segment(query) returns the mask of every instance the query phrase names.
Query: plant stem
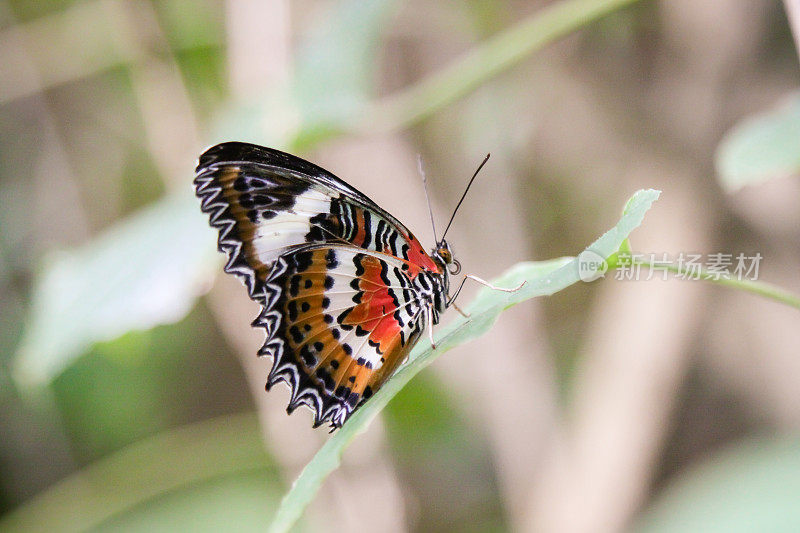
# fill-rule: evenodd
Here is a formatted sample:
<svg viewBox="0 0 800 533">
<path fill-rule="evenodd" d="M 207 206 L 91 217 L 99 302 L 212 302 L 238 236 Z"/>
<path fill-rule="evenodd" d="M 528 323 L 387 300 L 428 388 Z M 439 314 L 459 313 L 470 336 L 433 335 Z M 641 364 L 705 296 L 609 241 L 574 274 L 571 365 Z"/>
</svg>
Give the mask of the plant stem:
<svg viewBox="0 0 800 533">
<path fill-rule="evenodd" d="M 375 102 L 372 106 L 352 128 L 357 131 L 388 131 L 400 129 L 425 118 L 444 106 L 463 96 L 503 71 L 518 63 L 530 54 L 608 14 L 638 0 L 566 0 L 543 8 L 521 22 L 478 45 L 450 65 L 410 87 Z"/>
<path fill-rule="evenodd" d="M 702 280 L 755 294 L 790 306 L 800 310 L 800 297 L 778 286 L 765 282 L 743 279 L 724 278 L 701 269 L 700 271 L 683 268 L 673 263 L 666 264 L 659 262 L 657 266 L 650 262 L 636 257 L 630 257 L 631 264 L 642 266 L 655 270 L 665 270 L 677 274 L 691 274 L 693 279 Z"/>
<path fill-rule="evenodd" d="M 784 4 L 790 24 L 795 43 L 795 48 L 800 56 L 800 0 L 784 0 Z"/>
</svg>

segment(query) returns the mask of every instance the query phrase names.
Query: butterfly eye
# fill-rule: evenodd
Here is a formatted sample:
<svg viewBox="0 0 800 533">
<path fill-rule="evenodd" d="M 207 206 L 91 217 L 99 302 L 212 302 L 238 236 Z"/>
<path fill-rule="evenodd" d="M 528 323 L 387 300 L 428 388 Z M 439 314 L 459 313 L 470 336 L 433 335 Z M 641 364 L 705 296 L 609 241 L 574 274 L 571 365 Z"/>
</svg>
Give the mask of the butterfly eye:
<svg viewBox="0 0 800 533">
<path fill-rule="evenodd" d="M 453 260 L 448 270 L 449 271 L 451 275 L 456 275 L 460 273 L 461 269 L 461 265 L 459 261 L 455 260 Z"/>
</svg>

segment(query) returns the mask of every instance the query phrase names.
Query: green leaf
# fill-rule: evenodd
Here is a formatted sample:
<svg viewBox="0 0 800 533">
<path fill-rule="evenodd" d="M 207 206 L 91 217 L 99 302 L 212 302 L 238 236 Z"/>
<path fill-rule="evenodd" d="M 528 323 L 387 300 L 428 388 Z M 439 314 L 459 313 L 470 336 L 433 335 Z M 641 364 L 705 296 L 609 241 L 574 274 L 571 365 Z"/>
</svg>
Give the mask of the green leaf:
<svg viewBox="0 0 800 533">
<path fill-rule="evenodd" d="M 608 270 L 612 270 L 620 266 L 626 266 L 630 264 L 631 249 L 630 240 L 626 238 L 622 243 L 617 251 L 608 258 L 606 264 Z"/>
<path fill-rule="evenodd" d="M 18 531 L 87 531 L 107 522 L 132 525 L 148 523 L 151 518 L 136 515 L 148 514 L 155 502 L 156 513 L 165 518 L 199 516 L 218 521 L 222 511 L 238 509 L 246 515 L 241 519 L 226 511 L 223 515 L 229 519 L 226 529 L 239 531 L 249 518 L 257 517 L 262 520 L 268 514 L 263 497 L 280 485 L 271 460 L 264 451 L 257 417 L 251 413 L 210 420 L 166 432 L 139 442 L 79 471 L 38 495 L 0 520 L 0 530 L 7 532 Z M 220 484 L 244 498 L 243 492 L 250 492 L 245 502 L 230 502 L 233 493 L 219 489 Z M 185 527 L 165 528 L 163 522 L 157 529 L 188 529 Z M 256 524 L 249 524 L 251 530 L 263 525 L 263 521 Z"/>
<path fill-rule="evenodd" d="M 287 531 L 296 522 L 327 476 L 338 467 L 343 451 L 357 435 L 365 431 L 369 423 L 414 376 L 448 350 L 481 335 L 489 329 L 503 310 L 533 297 L 553 294 L 580 280 L 578 258 L 561 258 L 548 261 L 519 263 L 492 283 L 504 287 L 515 287 L 525 280 L 525 284 L 519 291 L 508 293 L 484 288 L 467 308 L 471 318 L 458 317 L 439 331 L 436 350 L 423 340 L 412 352 L 407 363 L 361 408 L 353 414 L 346 424 L 331 437 L 307 465 L 283 500 L 270 529 L 274 533 Z M 641 224 L 645 213 L 659 196 L 660 190 L 640 190 L 631 198 L 619 223 L 586 249 L 606 259 L 617 251 L 630 232 Z"/>
<path fill-rule="evenodd" d="M 742 121 L 729 131 L 718 147 L 716 158 L 716 167 L 720 184 L 729 192 L 733 192 L 747 185 L 756 184 L 774 178 L 800 175 L 800 93 L 795 93 L 773 109 L 755 115 Z"/>
<path fill-rule="evenodd" d="M 780 439 L 760 439 L 738 445 L 721 453 L 686 473 L 664 492 L 645 515 L 636 531 L 640 533 L 676 533 L 681 532 L 730 533 L 762 531 L 775 532 L 800 532 L 800 507 L 797 502 L 800 491 L 800 436 Z"/>
<path fill-rule="evenodd" d="M 193 196 L 187 194 L 165 198 L 118 224 L 80 247 L 53 255 L 34 284 L 31 315 L 15 357 L 14 376 L 23 385 L 45 385 L 95 342 L 111 340 L 131 330 L 145 330 L 160 324 L 175 322 L 185 317 L 218 265 L 212 233 Z"/>
</svg>

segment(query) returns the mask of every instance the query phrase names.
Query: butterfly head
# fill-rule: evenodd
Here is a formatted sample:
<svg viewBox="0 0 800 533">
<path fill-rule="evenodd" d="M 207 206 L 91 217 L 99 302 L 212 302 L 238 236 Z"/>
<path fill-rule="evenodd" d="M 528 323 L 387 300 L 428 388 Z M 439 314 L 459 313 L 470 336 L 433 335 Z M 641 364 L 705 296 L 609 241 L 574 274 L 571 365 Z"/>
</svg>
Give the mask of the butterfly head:
<svg viewBox="0 0 800 533">
<path fill-rule="evenodd" d="M 457 275 L 461 270 L 461 263 L 454 258 L 453 253 L 448 243 L 443 238 L 432 251 L 432 257 L 442 268 L 442 270 L 447 269 L 451 275 Z"/>
</svg>

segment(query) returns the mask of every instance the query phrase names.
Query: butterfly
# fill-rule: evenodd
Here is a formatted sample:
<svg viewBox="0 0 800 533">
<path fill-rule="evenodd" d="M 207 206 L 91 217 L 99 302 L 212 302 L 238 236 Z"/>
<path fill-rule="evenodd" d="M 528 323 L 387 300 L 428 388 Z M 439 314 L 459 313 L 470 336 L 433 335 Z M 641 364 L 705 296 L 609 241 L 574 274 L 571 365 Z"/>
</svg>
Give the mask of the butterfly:
<svg viewBox="0 0 800 533">
<path fill-rule="evenodd" d="M 227 142 L 210 148 L 200 156 L 194 181 L 195 191 L 212 227 L 218 230 L 218 248 L 228 256 L 224 270 L 241 278 L 251 298 L 263 306 L 252 325 L 266 330 L 266 339 L 258 354 L 272 356 L 273 365 L 267 379 L 266 390 L 283 381 L 290 386 L 289 415 L 301 404 L 312 408 L 315 428 L 329 421 L 332 430 L 342 426 L 351 414 L 368 400 L 398 368 L 427 328 L 429 333 L 455 298 L 450 295 L 450 275 L 461 271 L 443 234 L 429 254 L 403 224 L 362 193 L 329 172 L 301 158 L 273 149 L 240 142 Z"/>
</svg>

